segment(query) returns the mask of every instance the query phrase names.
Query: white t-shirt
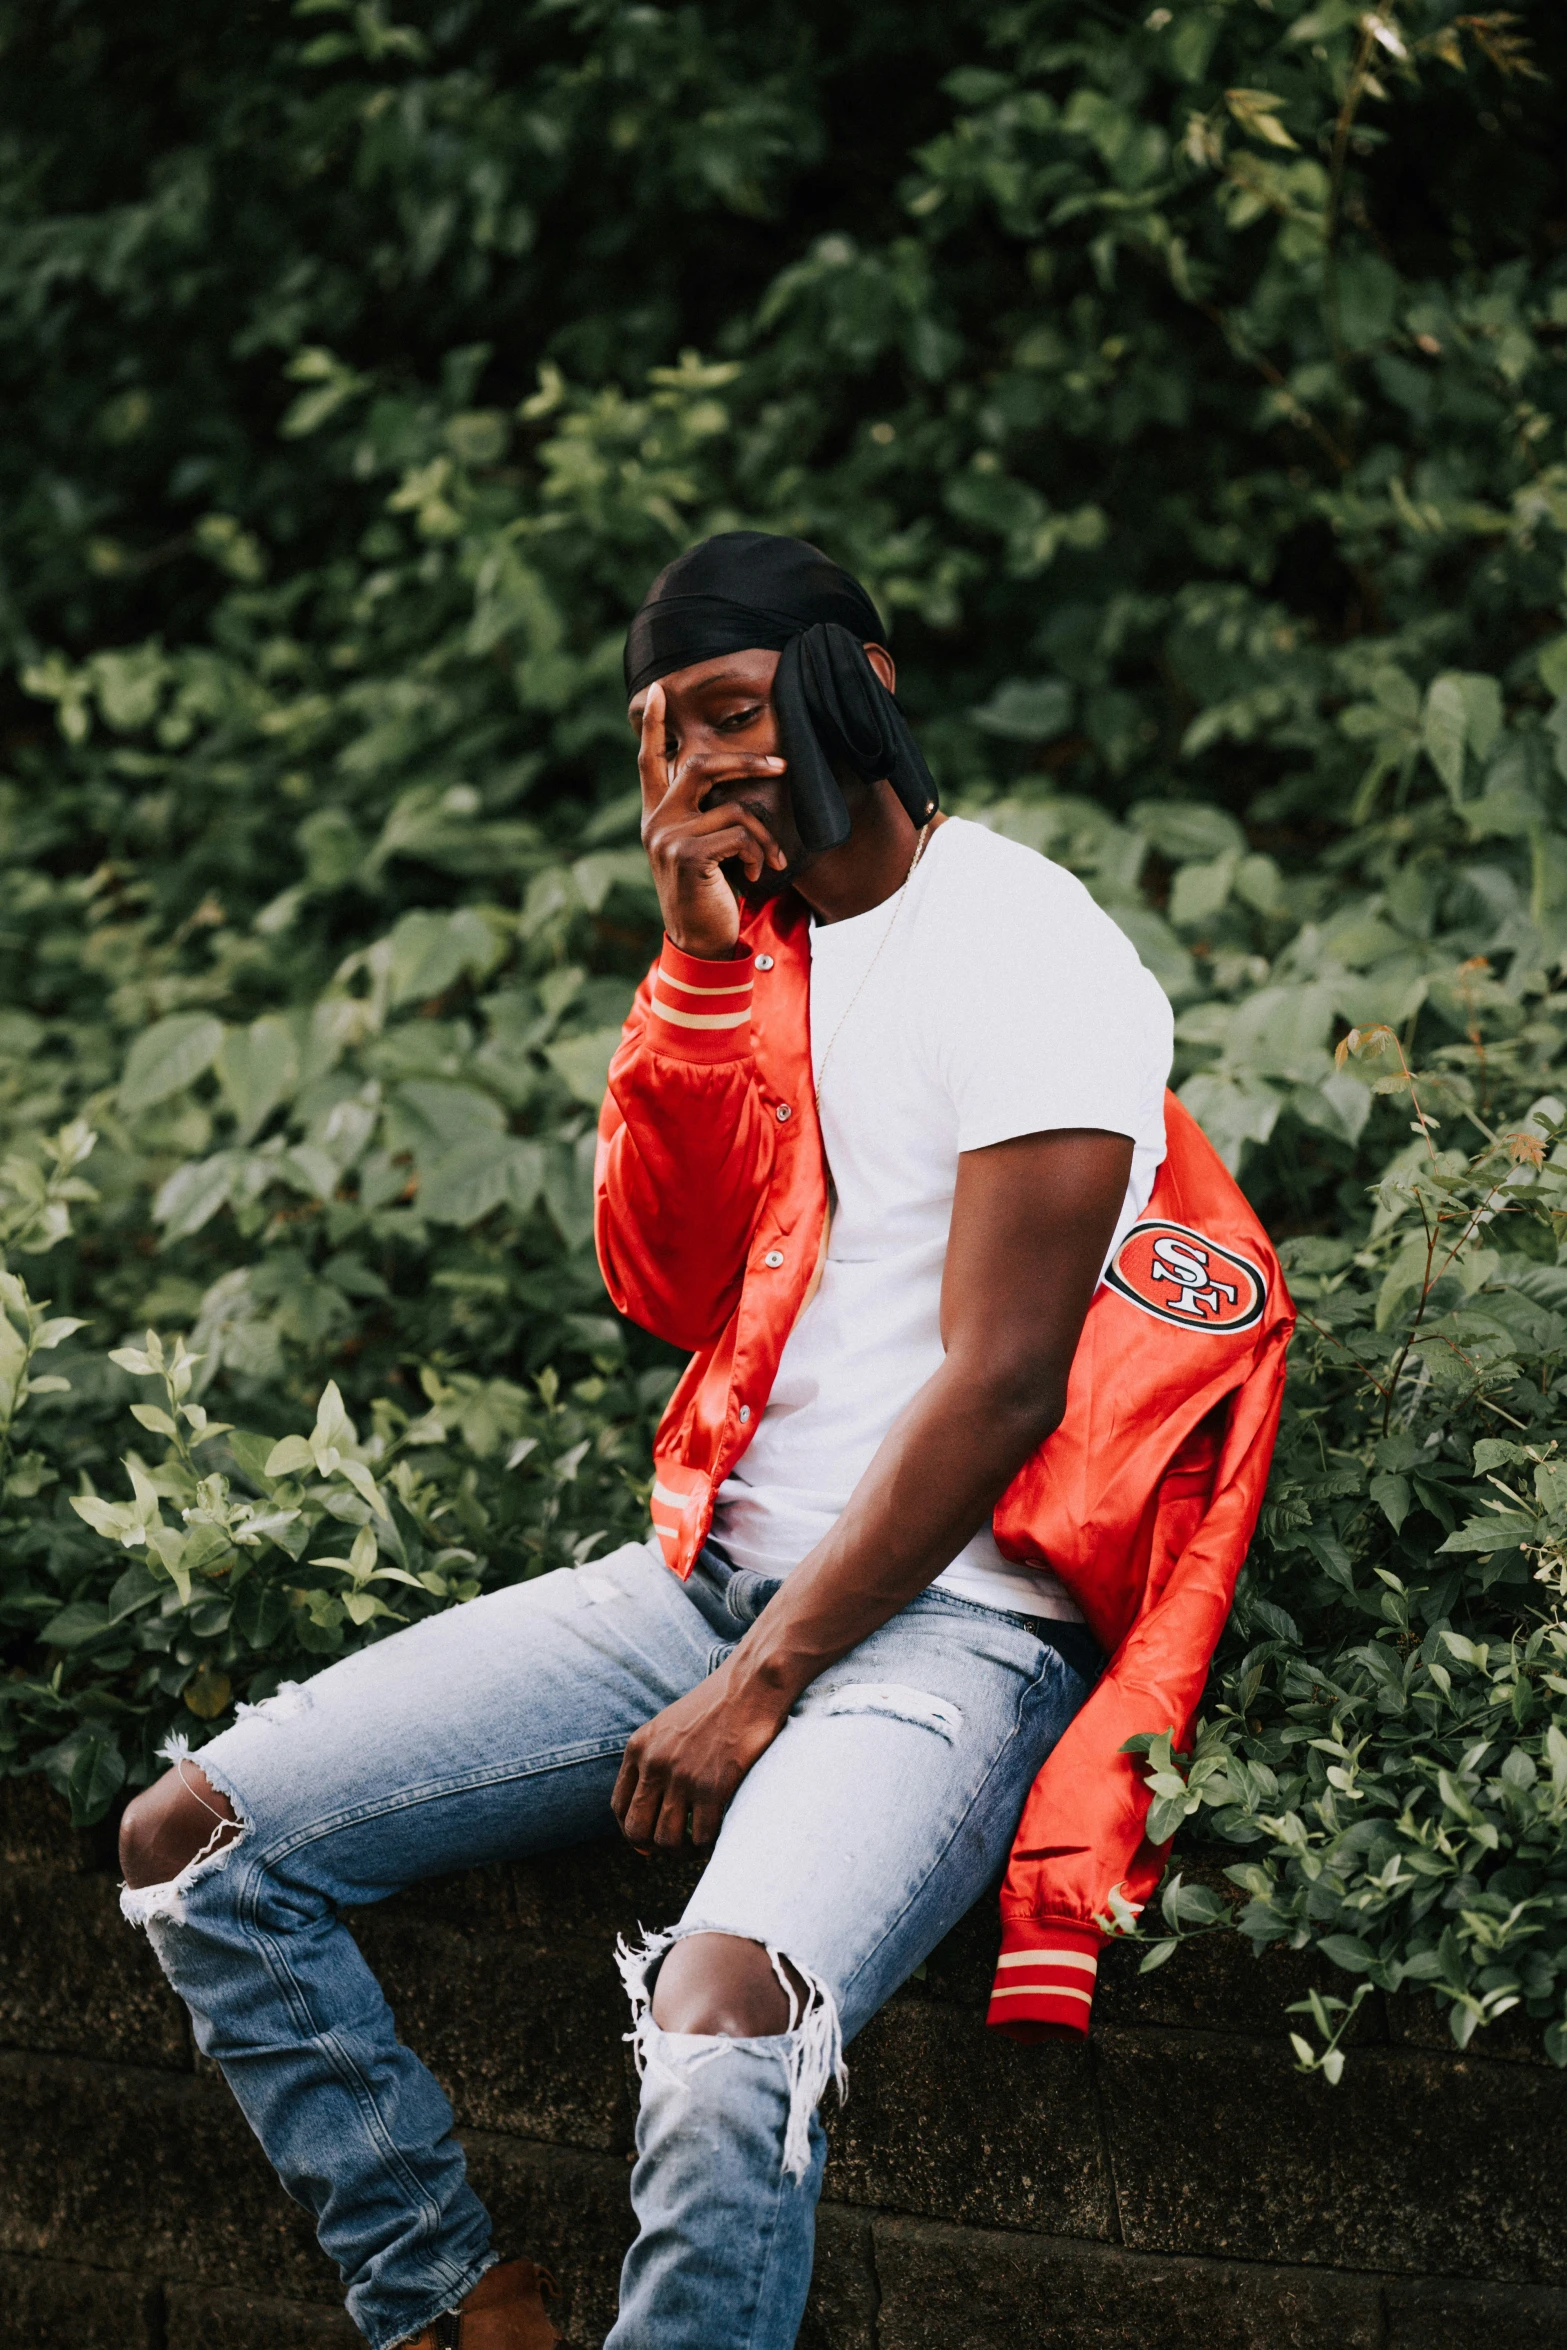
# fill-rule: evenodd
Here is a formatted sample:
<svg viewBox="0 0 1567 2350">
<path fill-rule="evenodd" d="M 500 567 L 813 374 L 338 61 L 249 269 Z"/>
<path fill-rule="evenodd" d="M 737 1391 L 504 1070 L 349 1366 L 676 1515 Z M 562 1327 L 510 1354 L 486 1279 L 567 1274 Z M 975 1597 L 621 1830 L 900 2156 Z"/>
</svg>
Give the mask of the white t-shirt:
<svg viewBox="0 0 1567 2350">
<path fill-rule="evenodd" d="M 1074 876 L 1030 849 L 960 818 L 936 827 L 901 899 L 811 931 L 811 1034 L 826 1149 L 837 1197 L 822 1280 L 787 1340 L 769 1400 L 748 1449 L 718 1492 L 713 1534 L 738 1567 L 782 1577 L 831 1529 L 894 1420 L 941 1364 L 940 1293 L 959 1154 L 1033 1132 L 1083 1127 L 1125 1134 L 1135 1143 L 1131 1177 L 1111 1252 L 1146 1204 L 1164 1153 L 1163 1094 L 1172 1055 L 1172 1016 L 1166 998 L 1128 940 Z M 963 1597 L 1035 1615 L 1078 1615 L 1054 1576 L 1005 1561 L 987 1526 L 937 1579 Z"/>
</svg>

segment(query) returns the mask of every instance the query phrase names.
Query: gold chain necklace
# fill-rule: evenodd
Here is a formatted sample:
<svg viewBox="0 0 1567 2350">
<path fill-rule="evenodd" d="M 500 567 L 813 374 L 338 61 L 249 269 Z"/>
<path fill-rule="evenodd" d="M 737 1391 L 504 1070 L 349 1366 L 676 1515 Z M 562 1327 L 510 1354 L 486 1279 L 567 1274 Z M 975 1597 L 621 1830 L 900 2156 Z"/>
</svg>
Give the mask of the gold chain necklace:
<svg viewBox="0 0 1567 2350">
<path fill-rule="evenodd" d="M 829 1059 L 841 1033 L 875 969 L 895 927 L 904 897 L 924 852 L 934 819 L 928 819 L 919 832 L 911 862 L 893 901 L 892 911 L 876 948 L 834 1029 L 821 1058 L 815 1083 L 815 1104 L 819 1119 L 823 1084 Z"/>
</svg>

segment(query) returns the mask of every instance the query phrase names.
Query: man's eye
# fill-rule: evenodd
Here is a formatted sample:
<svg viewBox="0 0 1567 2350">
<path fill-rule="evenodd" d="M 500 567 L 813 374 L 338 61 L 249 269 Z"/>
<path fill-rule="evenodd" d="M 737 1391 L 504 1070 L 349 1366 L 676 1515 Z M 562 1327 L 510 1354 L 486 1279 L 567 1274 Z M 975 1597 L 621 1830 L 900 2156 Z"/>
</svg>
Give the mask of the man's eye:
<svg viewBox="0 0 1567 2350">
<path fill-rule="evenodd" d="M 719 731 L 740 731 L 757 722 L 762 714 L 762 705 L 753 705 L 741 711 L 730 714 L 717 722 Z"/>
</svg>

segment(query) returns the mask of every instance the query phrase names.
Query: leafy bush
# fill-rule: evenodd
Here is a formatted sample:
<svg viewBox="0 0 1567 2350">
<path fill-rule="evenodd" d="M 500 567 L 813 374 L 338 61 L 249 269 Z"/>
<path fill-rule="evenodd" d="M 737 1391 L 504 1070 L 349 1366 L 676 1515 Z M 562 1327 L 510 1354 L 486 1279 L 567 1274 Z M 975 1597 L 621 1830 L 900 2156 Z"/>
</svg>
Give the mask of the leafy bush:
<svg viewBox="0 0 1567 2350">
<path fill-rule="evenodd" d="M 1320 1949 L 1362 1985 L 1429 1984 L 1458 2037 L 1522 2004 L 1567 2061 L 1567 1481 L 1560 1455 L 1566 1322 L 1567 272 L 1558 187 L 1567 27 L 1433 0 L 1075 5 L 653 7 L 609 0 L 413 9 L 306 0 L 293 13 L 9 5 L 0 166 L 6 708 L 0 1078 L 5 1470 L 0 1757 L 49 1774 L 85 1821 L 149 1775 L 171 1722 L 193 1735 L 406 1616 L 603 1547 L 643 1523 L 649 1435 L 675 1364 L 606 1309 L 587 1228 L 593 1117 L 615 1028 L 656 940 L 618 678 L 619 633 L 648 576 L 692 537 L 740 521 L 813 535 L 863 574 L 891 618 L 903 691 L 948 801 L 1067 862 L 1134 939 L 1177 1006 L 1180 1088 L 1277 1232 L 1303 1310 L 1273 1487 L 1192 1757 L 1147 1725 L 1156 1827 L 1229 1839 L 1242 1932 Z M 1148 1955 L 1232 1917 L 1211 1887 L 1174 1878 Z M 1344 2011 L 1319 2003 L 1322 2067 L 1336 2073 Z"/>
</svg>

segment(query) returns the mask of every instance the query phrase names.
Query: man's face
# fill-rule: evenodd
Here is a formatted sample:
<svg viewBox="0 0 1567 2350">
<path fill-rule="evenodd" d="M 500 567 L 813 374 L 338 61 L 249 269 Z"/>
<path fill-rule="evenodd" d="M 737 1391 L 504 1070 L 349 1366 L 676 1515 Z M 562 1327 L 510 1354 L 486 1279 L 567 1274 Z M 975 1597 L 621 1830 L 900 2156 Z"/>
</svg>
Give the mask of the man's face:
<svg viewBox="0 0 1567 2350">
<path fill-rule="evenodd" d="M 662 681 L 665 695 L 665 750 L 672 782 L 682 778 L 694 762 L 704 782 L 700 805 L 708 808 L 733 800 L 762 824 L 786 856 L 785 870 L 766 873 L 756 885 L 737 884 L 753 899 L 777 895 L 811 859 L 798 831 L 786 770 L 777 776 L 726 775 L 725 762 L 739 754 L 780 755 L 780 743 L 770 692 L 780 657 L 776 651 L 755 648 L 720 656 L 672 673 Z M 870 789 L 844 767 L 837 771 L 853 825 Z M 895 690 L 896 672 L 889 652 L 877 643 L 864 647 L 874 672 L 889 692 Z M 633 729 L 639 733 L 647 695 L 646 689 L 634 696 L 627 711 Z"/>
<path fill-rule="evenodd" d="M 779 735 L 769 693 L 780 657 L 776 651 L 757 648 L 723 655 L 672 673 L 662 680 L 665 697 L 665 753 L 672 783 L 682 780 L 694 769 L 703 782 L 700 805 L 706 808 L 734 801 L 752 815 L 786 854 L 786 871 L 767 873 L 758 890 L 768 896 L 785 886 L 806 857 L 791 802 L 787 771 L 771 777 L 725 771 L 739 754 L 780 755 Z M 640 733 L 646 690 L 633 697 L 628 714 L 632 727 Z"/>
</svg>

